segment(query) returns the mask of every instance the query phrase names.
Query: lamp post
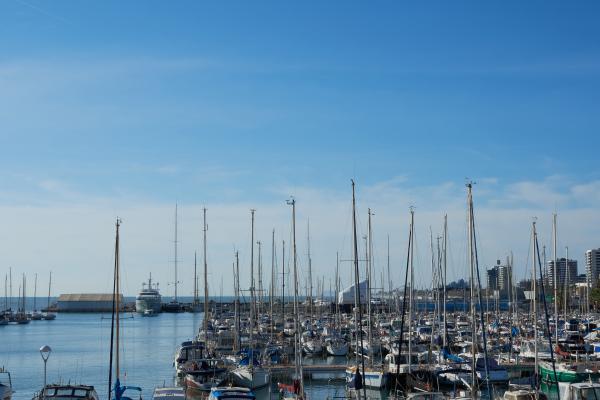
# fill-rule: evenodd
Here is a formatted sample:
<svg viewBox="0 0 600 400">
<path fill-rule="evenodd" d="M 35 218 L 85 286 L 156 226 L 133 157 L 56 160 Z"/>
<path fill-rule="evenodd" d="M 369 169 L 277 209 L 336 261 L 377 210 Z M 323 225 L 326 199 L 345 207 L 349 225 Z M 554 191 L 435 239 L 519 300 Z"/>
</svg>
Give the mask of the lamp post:
<svg viewBox="0 0 600 400">
<path fill-rule="evenodd" d="M 42 358 L 44 362 L 44 388 L 45 388 L 47 381 L 47 367 L 46 369 L 48 359 L 52 350 L 48 345 L 45 345 L 39 349 Z"/>
</svg>

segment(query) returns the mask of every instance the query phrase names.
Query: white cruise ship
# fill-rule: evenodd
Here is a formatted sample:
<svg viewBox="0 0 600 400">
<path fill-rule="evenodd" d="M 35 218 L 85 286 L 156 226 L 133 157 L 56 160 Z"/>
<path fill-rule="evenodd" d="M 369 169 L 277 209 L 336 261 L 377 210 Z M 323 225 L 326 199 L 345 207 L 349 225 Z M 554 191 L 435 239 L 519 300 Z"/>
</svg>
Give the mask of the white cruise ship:
<svg viewBox="0 0 600 400">
<path fill-rule="evenodd" d="M 161 297 L 158 287 L 158 283 L 152 283 L 151 273 L 148 282 L 142 284 L 142 289 L 136 298 L 136 312 L 140 313 L 144 313 L 147 311 L 153 313 L 161 313 L 161 304 L 162 306 Z"/>
</svg>

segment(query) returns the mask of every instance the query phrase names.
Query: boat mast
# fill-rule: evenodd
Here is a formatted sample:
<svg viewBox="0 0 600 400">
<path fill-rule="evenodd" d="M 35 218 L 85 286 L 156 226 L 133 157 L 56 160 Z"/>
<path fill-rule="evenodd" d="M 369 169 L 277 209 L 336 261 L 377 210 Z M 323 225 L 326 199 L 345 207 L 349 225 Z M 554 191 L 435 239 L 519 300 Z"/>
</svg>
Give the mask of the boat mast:
<svg viewBox="0 0 600 400">
<path fill-rule="evenodd" d="M 286 321 L 285 316 L 285 268 L 286 270 L 285 261 L 285 240 L 282 240 L 282 302 L 281 300 L 282 306 L 282 319 L 284 326 Z"/>
<path fill-rule="evenodd" d="M 269 294 L 270 312 L 270 332 L 271 330 L 270 340 L 272 343 L 273 339 L 274 322 L 273 319 L 273 308 L 275 285 L 275 228 L 272 231 L 272 249 L 271 272 L 271 281 Z"/>
<path fill-rule="evenodd" d="M 297 260 L 296 237 L 296 213 L 295 208 L 296 202 L 293 197 L 287 201 L 287 204 L 292 206 L 292 238 L 293 260 L 294 282 L 294 320 L 295 328 L 294 326 L 295 335 L 294 339 L 295 355 L 295 369 L 296 377 L 299 381 L 299 391 L 302 396 L 304 393 L 304 389 L 302 365 L 302 352 L 300 347 L 301 327 L 299 320 L 298 293 L 298 283 Z"/>
<path fill-rule="evenodd" d="M 37 273 L 35 274 L 34 285 L 34 311 L 37 311 L 36 303 L 37 297 Z"/>
<path fill-rule="evenodd" d="M 197 266 L 197 253 L 195 250 L 194 255 L 194 288 L 193 292 L 194 300 L 193 299 L 194 310 L 198 305 L 198 287 Z M 151 284 L 149 280 L 149 282 L 149 287 Z"/>
<path fill-rule="evenodd" d="M 537 389 L 538 366 L 538 342 L 537 319 L 537 263 L 538 261 L 536 257 L 537 255 L 536 249 L 537 239 L 536 222 L 534 217 L 532 224 L 532 245 L 533 279 L 533 317 L 534 339 L 534 370 L 535 384 Z M 535 398 L 538 399 L 538 394 L 536 390 L 535 394 Z"/>
<path fill-rule="evenodd" d="M 338 283 L 339 281 L 339 252 L 336 252 L 336 263 L 335 284 L 335 294 L 334 298 L 335 304 L 335 308 L 334 329 L 337 331 L 339 327 L 339 303 L 338 299 L 339 287 Z"/>
<path fill-rule="evenodd" d="M 387 236 L 387 266 L 388 288 L 388 311 L 391 311 L 392 287 L 393 287 L 392 282 L 390 271 L 390 242 L 389 233 Z"/>
<path fill-rule="evenodd" d="M 444 217 L 444 225 L 443 248 L 443 311 L 444 329 L 443 346 L 446 347 L 447 345 L 447 318 L 446 314 L 447 298 L 447 240 L 448 233 L 447 224 L 447 213 Z"/>
<path fill-rule="evenodd" d="M 208 291 L 207 268 L 207 234 L 206 213 L 207 209 L 203 207 L 203 252 L 204 274 L 204 310 L 203 327 L 205 336 L 206 338 L 208 327 L 209 312 Z"/>
<path fill-rule="evenodd" d="M 564 248 L 566 253 L 565 258 L 565 285 L 564 308 L 565 324 L 567 320 L 568 303 L 568 299 L 570 292 L 569 287 L 570 281 L 568 259 L 569 250 L 568 252 L 568 246 Z"/>
<path fill-rule="evenodd" d="M 409 272 L 410 276 L 409 287 L 409 302 L 408 309 L 409 307 L 408 330 L 408 372 L 411 373 L 412 371 L 412 329 L 413 307 L 413 263 L 414 253 L 413 249 L 414 231 L 414 209 L 411 205 L 410 210 L 411 217 L 410 230 L 411 230 L 410 234 L 411 240 L 409 250 Z M 400 341 L 404 340 L 401 336 Z M 399 351 L 401 350 L 399 346 Z"/>
<path fill-rule="evenodd" d="M 174 271 L 175 275 L 174 290 L 174 301 L 176 304 L 178 300 L 177 296 L 178 296 L 177 288 L 178 290 L 178 265 L 177 267 L 178 259 L 178 206 L 176 202 L 175 213 L 175 221 L 174 228 L 175 226 L 174 237 Z"/>
<path fill-rule="evenodd" d="M 477 328 L 476 324 L 475 297 L 475 266 L 474 253 L 473 238 L 474 232 L 473 232 L 472 209 L 472 182 L 467 183 L 468 197 L 468 236 L 469 234 L 468 246 L 470 269 L 470 303 L 471 325 L 472 343 L 471 347 L 472 357 L 471 373 L 472 385 L 472 394 L 476 395 L 478 388 L 476 370 L 477 363 L 476 362 L 477 351 L 476 346 L 476 336 Z"/>
<path fill-rule="evenodd" d="M 559 319 L 558 308 L 558 281 L 557 274 L 558 270 L 557 257 L 557 215 L 555 212 L 553 215 L 553 257 L 554 259 L 553 274 L 554 306 L 555 310 L 555 341 L 556 339 L 555 345 L 558 346 L 558 323 Z"/>
<path fill-rule="evenodd" d="M 48 312 L 50 305 L 51 286 L 52 278 L 52 273 L 50 270 L 49 277 L 48 295 L 47 302 L 47 312 Z M 12 293 L 11 294 L 12 296 Z"/>
<path fill-rule="evenodd" d="M 258 295 L 257 304 L 258 308 L 257 317 L 262 314 L 263 300 L 263 295 L 262 272 L 262 243 L 259 239 L 257 242 L 258 248 Z"/>
<path fill-rule="evenodd" d="M 312 327 L 313 313 L 313 297 L 312 299 L 313 291 L 312 268 L 312 263 L 310 249 L 310 222 L 308 219 L 307 224 L 307 241 L 308 261 L 308 265 L 309 293 L 308 299 L 309 301 L 310 323 Z"/>
<path fill-rule="evenodd" d="M 250 295 L 251 299 L 250 312 L 250 333 L 249 331 L 250 339 L 249 343 L 250 347 L 250 365 L 253 366 L 253 341 L 254 319 L 254 309 L 255 305 L 254 288 L 254 229 L 254 223 L 255 209 L 251 209 L 251 273 L 251 278 Z"/>
<path fill-rule="evenodd" d="M 356 215 L 355 187 L 355 183 L 351 179 L 352 185 L 352 216 L 353 238 L 354 273 L 355 277 L 355 307 L 358 313 L 358 327 L 359 333 L 360 349 L 364 348 L 363 340 L 362 319 L 362 305 L 360 289 L 360 278 L 358 254 L 357 232 Z M 364 357 L 360 357 L 362 366 L 363 376 L 363 390 L 364 398 L 367 399 L 366 390 L 366 386 L 364 383 L 364 377 L 366 372 L 365 368 Z M 359 372 L 357 364 L 357 373 Z"/>
<path fill-rule="evenodd" d="M 366 261 L 368 280 L 367 285 L 367 296 L 368 318 L 368 332 L 369 354 L 369 363 L 372 368 L 373 366 L 373 347 L 372 328 L 371 297 L 371 293 L 372 287 L 371 285 L 372 279 L 372 230 L 371 219 L 372 213 L 370 208 L 368 208 L 368 233 L 367 238 L 368 242 L 365 250 L 367 254 Z"/>
<path fill-rule="evenodd" d="M 115 359 L 115 389 L 120 386 L 119 377 L 119 316 L 118 312 L 119 308 L 119 301 L 118 297 L 119 287 L 119 229 L 121 221 L 118 217 L 115 224 L 116 228 L 114 261 L 113 278 L 113 301 L 111 323 L 111 335 L 110 346 L 109 369 L 108 394 L 108 400 L 110 400 L 112 396 L 113 362 L 113 355 Z M 119 398 L 121 396 L 115 390 L 115 397 Z M 116 353 L 115 350 L 115 341 L 116 343 Z"/>
<path fill-rule="evenodd" d="M 239 255 L 237 250 L 235 256 L 234 276 L 235 278 L 234 282 L 235 300 L 235 350 L 238 351 L 240 350 L 240 339 L 241 335 L 240 328 L 240 315 L 239 292 Z"/>
<path fill-rule="evenodd" d="M 23 274 L 23 280 L 22 289 L 23 287 L 22 294 L 22 311 L 24 315 L 26 311 L 25 309 L 25 305 L 26 289 L 26 276 L 24 272 Z M 26 316 L 25 317 L 26 319 Z"/>
</svg>

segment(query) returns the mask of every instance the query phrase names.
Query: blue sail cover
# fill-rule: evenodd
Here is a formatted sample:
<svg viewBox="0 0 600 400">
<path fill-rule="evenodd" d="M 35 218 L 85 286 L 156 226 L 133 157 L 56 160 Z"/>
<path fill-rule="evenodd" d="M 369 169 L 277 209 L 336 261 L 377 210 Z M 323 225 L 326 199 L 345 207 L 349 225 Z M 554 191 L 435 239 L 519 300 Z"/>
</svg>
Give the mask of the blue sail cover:
<svg viewBox="0 0 600 400">
<path fill-rule="evenodd" d="M 445 348 L 443 349 L 442 350 L 442 357 L 443 355 L 444 359 L 447 359 L 453 362 L 460 363 L 464 363 L 465 361 L 461 358 L 448 352 L 449 351 Z"/>
</svg>

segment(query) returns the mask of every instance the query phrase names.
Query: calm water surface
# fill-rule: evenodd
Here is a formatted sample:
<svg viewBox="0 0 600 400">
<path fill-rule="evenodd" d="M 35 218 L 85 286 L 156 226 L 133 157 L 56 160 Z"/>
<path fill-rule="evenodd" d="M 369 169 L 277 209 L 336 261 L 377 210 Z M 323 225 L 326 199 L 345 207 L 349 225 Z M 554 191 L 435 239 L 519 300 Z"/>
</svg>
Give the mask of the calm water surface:
<svg viewBox="0 0 600 400">
<path fill-rule="evenodd" d="M 43 386 L 43 363 L 39 351 L 40 346 L 48 345 L 53 349 L 48 362 L 48 382 L 69 381 L 94 385 L 102 399 L 107 398 L 107 384 L 110 338 L 110 314 L 58 314 L 55 321 L 33 321 L 27 325 L 16 325 L 0 326 L 0 366 L 5 366 L 11 373 L 16 400 L 29 399 Z M 122 314 L 121 372 L 126 384 L 142 386 L 144 399 L 149 399 L 155 387 L 173 384 L 174 376 L 173 359 L 176 348 L 183 341 L 192 338 L 202 322 L 202 314 L 163 314 L 156 317 L 146 318 L 136 315 L 132 319 L 129 314 Z M 329 383 L 325 381 L 312 381 L 307 391 L 312 399 L 334 396 L 337 390 L 339 395 L 343 393 L 343 383 Z M 266 399 L 270 396 L 267 388 L 258 393 L 260 399 Z"/>
</svg>

